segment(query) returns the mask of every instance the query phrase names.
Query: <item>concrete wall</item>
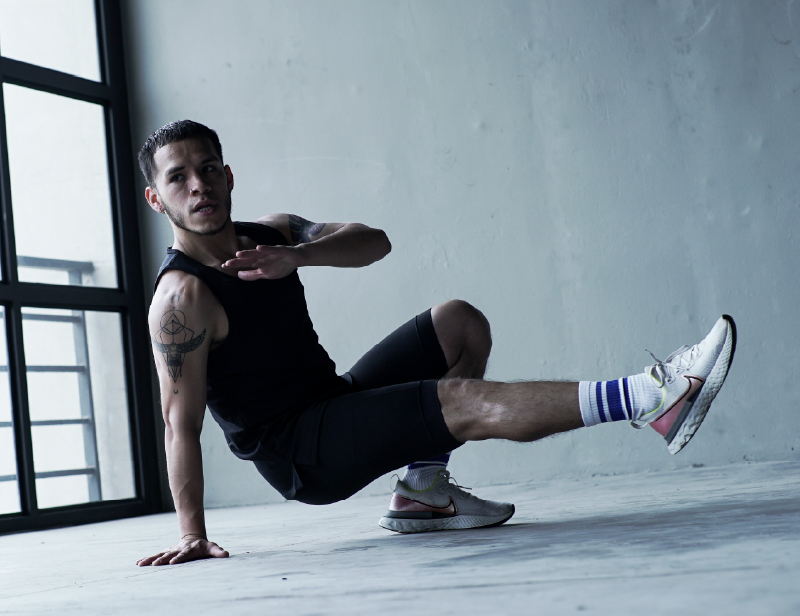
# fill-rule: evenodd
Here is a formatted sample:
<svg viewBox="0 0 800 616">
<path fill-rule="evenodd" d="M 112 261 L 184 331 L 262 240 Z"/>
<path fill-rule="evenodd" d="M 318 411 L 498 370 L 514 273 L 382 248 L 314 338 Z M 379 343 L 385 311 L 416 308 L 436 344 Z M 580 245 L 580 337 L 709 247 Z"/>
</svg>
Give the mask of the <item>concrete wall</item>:
<svg viewBox="0 0 800 616">
<path fill-rule="evenodd" d="M 493 325 L 494 349 L 488 376 L 493 379 L 602 379 L 638 372 L 651 361 L 645 347 L 663 358 L 678 346 L 698 341 L 723 311 L 734 315 L 739 327 L 739 347 L 729 380 L 692 446 L 673 459 L 655 433 L 609 424 L 526 446 L 502 442 L 467 444 L 453 457 L 454 476 L 469 485 L 598 473 L 612 473 L 800 457 L 798 284 L 800 193 L 800 2 L 611 1 L 293 1 L 131 0 L 126 3 L 126 40 L 135 144 L 167 121 L 188 117 L 217 128 L 236 178 L 234 218 L 249 220 L 272 211 L 289 211 L 316 221 L 359 221 L 385 229 L 395 246 L 391 256 L 366 270 L 302 270 L 312 316 L 322 341 L 342 371 L 385 334 L 417 312 L 449 298 L 464 298 L 482 309 Z M 280 498 L 249 467 L 226 452 L 220 431 L 209 422 L 203 436 L 209 505 L 260 502 Z M 171 236 L 166 220 L 152 214 L 141 200 L 146 276 L 151 280 Z M 388 492 L 388 481 L 369 488 Z"/>
</svg>

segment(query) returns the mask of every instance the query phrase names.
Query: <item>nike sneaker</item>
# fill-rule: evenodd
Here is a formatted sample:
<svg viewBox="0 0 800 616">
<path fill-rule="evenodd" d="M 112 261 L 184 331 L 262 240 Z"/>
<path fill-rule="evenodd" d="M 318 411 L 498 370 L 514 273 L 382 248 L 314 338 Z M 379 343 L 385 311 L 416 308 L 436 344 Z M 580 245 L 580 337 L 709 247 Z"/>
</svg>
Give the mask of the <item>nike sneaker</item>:
<svg viewBox="0 0 800 616">
<path fill-rule="evenodd" d="M 449 471 L 443 469 L 438 472 L 431 486 L 424 490 L 412 490 L 401 480 L 397 481 L 388 512 L 378 521 L 381 527 L 400 533 L 415 533 L 442 530 L 475 528 L 499 525 L 511 518 L 515 511 L 514 505 L 481 499 L 467 492 L 468 488 L 458 485 L 451 477 Z"/>
<path fill-rule="evenodd" d="M 691 347 L 683 346 L 662 361 L 651 354 L 656 363 L 646 368 L 645 372 L 661 390 L 662 400 L 657 408 L 634 419 L 631 423 L 638 428 L 649 425 L 665 439 L 671 454 L 676 454 L 690 441 L 704 419 L 712 402 L 723 384 L 732 361 L 736 346 L 736 329 L 733 319 L 724 314 L 716 323 L 710 333 L 699 343 Z"/>
</svg>

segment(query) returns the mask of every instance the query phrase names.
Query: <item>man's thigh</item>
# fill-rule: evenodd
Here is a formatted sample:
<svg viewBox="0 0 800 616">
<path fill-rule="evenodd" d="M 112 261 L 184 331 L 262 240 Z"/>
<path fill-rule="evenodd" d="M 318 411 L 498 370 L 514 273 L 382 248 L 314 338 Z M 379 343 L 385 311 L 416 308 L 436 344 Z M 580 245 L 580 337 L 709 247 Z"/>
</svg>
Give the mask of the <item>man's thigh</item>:
<svg viewBox="0 0 800 616">
<path fill-rule="evenodd" d="M 376 389 L 393 385 L 442 378 L 449 368 L 434 329 L 430 309 L 413 318 L 386 337 L 363 356 L 348 372 L 356 391 Z"/>
<path fill-rule="evenodd" d="M 327 401 L 319 432 L 318 461 L 316 465 L 295 465 L 303 486 L 294 497 L 298 500 L 313 504 L 322 504 L 347 498 L 381 475 L 420 459 L 427 459 L 452 450 L 461 444 L 449 432 L 443 418 L 437 392 L 437 380 L 425 380 L 342 395 Z"/>
</svg>

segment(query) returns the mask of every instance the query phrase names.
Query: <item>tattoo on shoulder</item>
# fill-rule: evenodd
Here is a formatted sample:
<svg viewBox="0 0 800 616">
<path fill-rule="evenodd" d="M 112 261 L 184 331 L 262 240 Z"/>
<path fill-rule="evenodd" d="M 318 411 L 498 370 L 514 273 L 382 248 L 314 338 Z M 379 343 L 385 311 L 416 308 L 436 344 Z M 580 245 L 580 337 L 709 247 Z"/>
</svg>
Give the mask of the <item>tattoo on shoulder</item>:
<svg viewBox="0 0 800 616">
<path fill-rule="evenodd" d="M 160 328 L 156 333 L 152 340 L 154 347 L 163 354 L 170 375 L 176 384 L 181 373 L 186 354 L 193 351 L 201 346 L 206 335 L 206 328 L 196 337 L 194 331 L 186 327 L 186 317 L 182 311 L 173 308 L 164 313 L 160 322 Z"/>
<path fill-rule="evenodd" d="M 305 243 L 310 242 L 325 228 L 325 223 L 315 223 L 295 215 L 289 215 L 289 227 L 292 240 L 296 243 Z"/>
</svg>

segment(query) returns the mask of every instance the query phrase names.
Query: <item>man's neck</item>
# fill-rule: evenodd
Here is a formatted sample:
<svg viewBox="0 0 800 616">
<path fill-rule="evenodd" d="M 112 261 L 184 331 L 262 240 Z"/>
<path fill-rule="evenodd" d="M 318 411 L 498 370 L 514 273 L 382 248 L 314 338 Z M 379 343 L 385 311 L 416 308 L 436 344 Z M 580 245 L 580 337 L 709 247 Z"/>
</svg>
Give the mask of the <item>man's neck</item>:
<svg viewBox="0 0 800 616">
<path fill-rule="evenodd" d="M 224 229 L 215 235 L 205 236 L 195 234 L 185 230 L 173 227 L 174 231 L 174 239 L 173 248 L 182 252 L 191 258 L 203 264 L 221 270 L 221 264 L 226 261 L 235 257 L 235 253 L 242 249 L 236 235 L 233 223 L 229 220 Z"/>
</svg>

